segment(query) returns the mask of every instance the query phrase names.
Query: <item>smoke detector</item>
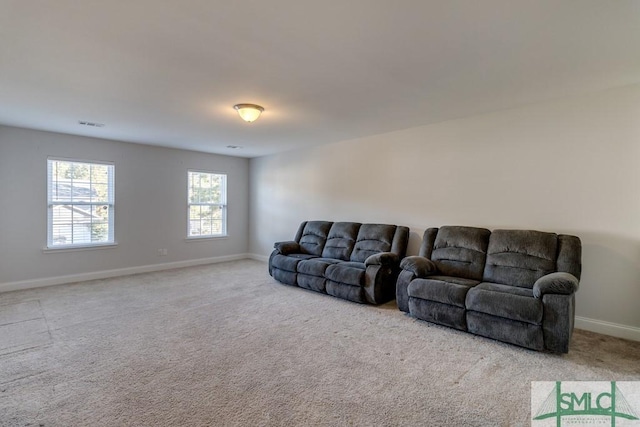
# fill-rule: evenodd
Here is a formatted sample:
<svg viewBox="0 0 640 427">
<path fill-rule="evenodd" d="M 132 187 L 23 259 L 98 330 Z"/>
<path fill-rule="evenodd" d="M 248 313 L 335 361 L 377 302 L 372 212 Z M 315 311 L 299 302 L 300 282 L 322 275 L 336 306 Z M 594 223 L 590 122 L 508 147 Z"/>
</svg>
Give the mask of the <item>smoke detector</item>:
<svg viewBox="0 0 640 427">
<path fill-rule="evenodd" d="M 80 121 L 78 122 L 80 125 L 92 127 L 96 127 L 100 128 L 105 126 L 105 124 L 101 123 L 92 122 L 86 121 Z"/>
</svg>

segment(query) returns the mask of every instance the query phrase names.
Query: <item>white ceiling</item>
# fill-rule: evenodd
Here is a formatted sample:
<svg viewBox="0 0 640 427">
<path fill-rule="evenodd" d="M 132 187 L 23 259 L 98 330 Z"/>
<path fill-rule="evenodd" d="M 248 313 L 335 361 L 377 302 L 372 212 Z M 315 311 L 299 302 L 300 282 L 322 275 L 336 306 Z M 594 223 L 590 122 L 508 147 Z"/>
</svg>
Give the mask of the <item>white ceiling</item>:
<svg viewBox="0 0 640 427">
<path fill-rule="evenodd" d="M 640 1 L 610 0 L 107 0 L 0 0 L 0 120 L 2 124 L 246 157 L 260 156 L 295 148 L 361 137 L 570 95 L 640 82 Z M 249 101 L 266 107 L 262 117 L 252 125 L 241 121 L 231 106 Z M 102 129 L 78 125 L 79 120 L 105 123 Z M 239 145 L 244 148 L 232 151 L 226 145 Z"/>
</svg>

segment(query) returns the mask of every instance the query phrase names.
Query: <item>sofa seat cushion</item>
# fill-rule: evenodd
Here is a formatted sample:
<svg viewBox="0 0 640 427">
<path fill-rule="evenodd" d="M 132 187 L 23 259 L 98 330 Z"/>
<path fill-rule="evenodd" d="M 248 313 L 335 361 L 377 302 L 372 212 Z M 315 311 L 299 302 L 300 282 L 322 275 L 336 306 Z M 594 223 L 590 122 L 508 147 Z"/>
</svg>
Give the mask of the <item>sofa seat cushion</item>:
<svg viewBox="0 0 640 427">
<path fill-rule="evenodd" d="M 294 253 L 292 254 L 288 254 L 287 256 L 301 260 L 306 260 L 311 259 L 318 258 L 318 256 L 309 254 Z"/>
<path fill-rule="evenodd" d="M 543 308 L 542 301 L 533 297 L 533 292 L 531 289 L 493 283 L 487 282 L 483 282 L 468 291 L 466 298 L 466 306 L 467 310 L 481 313 L 535 325 L 542 325 Z"/>
<path fill-rule="evenodd" d="M 324 273 L 328 266 L 338 263 L 339 261 L 334 259 L 324 258 L 315 258 L 302 260 L 297 264 L 297 273 L 304 274 L 313 276 L 324 277 Z"/>
<path fill-rule="evenodd" d="M 366 270 L 366 266 L 364 262 L 351 262 L 348 261 L 344 262 L 339 262 L 339 265 L 343 267 L 353 268 L 362 270 Z"/>
<path fill-rule="evenodd" d="M 318 258 L 316 256 L 307 254 L 294 254 L 284 255 L 278 254 L 273 257 L 272 262 L 272 267 L 282 270 L 292 272 L 297 272 L 297 266 L 300 261 L 314 258 Z"/>
<path fill-rule="evenodd" d="M 427 279 L 418 278 L 411 282 L 408 287 L 408 297 L 432 301 L 464 308 L 465 304 L 466 295 L 470 288 L 478 284 L 479 281 L 461 278 L 446 276 L 433 276 Z"/>
<path fill-rule="evenodd" d="M 429 276 L 429 279 L 442 281 L 444 282 L 457 284 L 471 287 L 476 285 L 481 282 L 478 280 L 468 279 L 460 277 L 448 276 L 438 275 Z"/>
<path fill-rule="evenodd" d="M 490 291 L 506 293 L 523 296 L 529 297 L 533 297 L 533 290 L 531 289 L 514 286 L 495 283 L 489 282 L 483 282 L 479 284 L 478 288 Z"/>
<path fill-rule="evenodd" d="M 363 286 L 365 282 L 365 272 L 366 268 L 364 264 L 359 262 L 342 262 L 328 266 L 325 272 L 325 278 L 334 282 L 356 286 Z"/>
</svg>

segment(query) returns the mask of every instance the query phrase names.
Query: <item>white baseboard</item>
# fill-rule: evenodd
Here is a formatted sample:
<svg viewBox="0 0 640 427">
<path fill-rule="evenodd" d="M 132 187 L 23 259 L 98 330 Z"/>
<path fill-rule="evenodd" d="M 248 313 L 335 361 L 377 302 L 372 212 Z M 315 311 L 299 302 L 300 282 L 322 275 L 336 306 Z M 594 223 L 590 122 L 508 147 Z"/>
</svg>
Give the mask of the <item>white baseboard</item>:
<svg viewBox="0 0 640 427">
<path fill-rule="evenodd" d="M 250 253 L 246 256 L 250 259 L 267 263 L 269 260 L 269 256 L 262 255 Z"/>
<path fill-rule="evenodd" d="M 575 328 L 617 337 L 635 341 L 640 341 L 640 328 L 614 323 L 599 320 L 576 316 L 575 321 Z"/>
<path fill-rule="evenodd" d="M 249 254 L 238 254 L 234 255 L 198 259 L 164 263 L 100 271 L 37 279 L 0 283 L 0 292 L 4 292 L 36 288 L 90 280 L 102 279 L 121 276 L 186 267 L 218 263 L 238 260 L 250 258 L 255 259 Z"/>
</svg>

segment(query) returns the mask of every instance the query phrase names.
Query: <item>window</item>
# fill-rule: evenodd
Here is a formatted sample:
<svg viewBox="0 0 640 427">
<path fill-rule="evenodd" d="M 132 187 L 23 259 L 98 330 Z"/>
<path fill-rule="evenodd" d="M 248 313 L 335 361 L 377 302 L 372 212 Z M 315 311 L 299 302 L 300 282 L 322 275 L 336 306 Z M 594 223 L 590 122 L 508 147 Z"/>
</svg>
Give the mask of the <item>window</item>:
<svg viewBox="0 0 640 427">
<path fill-rule="evenodd" d="M 57 248 L 114 244 L 114 165 L 105 163 L 92 163 L 81 161 L 76 161 L 48 159 L 48 248 Z"/>
<path fill-rule="evenodd" d="M 206 172 L 188 170 L 188 238 L 226 236 L 226 175 Z"/>
</svg>

